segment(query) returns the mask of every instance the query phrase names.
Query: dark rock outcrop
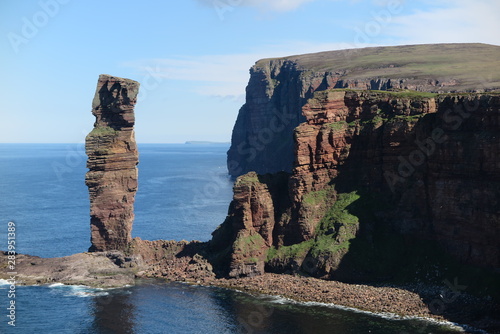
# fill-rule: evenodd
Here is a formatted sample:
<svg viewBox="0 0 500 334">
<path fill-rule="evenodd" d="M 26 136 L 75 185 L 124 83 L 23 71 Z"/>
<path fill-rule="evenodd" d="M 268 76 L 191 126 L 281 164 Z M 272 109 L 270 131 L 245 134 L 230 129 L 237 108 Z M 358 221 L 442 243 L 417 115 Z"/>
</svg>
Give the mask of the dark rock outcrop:
<svg viewBox="0 0 500 334">
<path fill-rule="evenodd" d="M 228 171 L 234 177 L 253 171 L 262 174 L 282 171 L 291 172 L 294 160 L 292 135 L 295 128 L 305 120 L 301 109 L 314 92 L 332 88 L 344 88 L 364 90 L 402 90 L 406 89 L 439 93 L 456 92 L 482 92 L 500 89 L 500 74 L 495 70 L 500 62 L 500 47 L 486 44 L 436 44 L 405 46 L 368 48 L 326 52 L 281 58 L 260 60 L 250 70 L 250 79 L 246 91 L 246 102 L 240 110 L 232 135 L 231 147 L 228 152 Z M 276 159 L 277 153 L 281 158 Z"/>
<path fill-rule="evenodd" d="M 105 75 L 100 75 L 91 111 L 96 118 L 93 129 L 86 138 L 86 152 L 88 156 L 87 166 L 89 170 L 86 175 L 86 184 L 89 188 L 91 208 L 91 251 L 122 250 L 126 249 L 131 240 L 131 233 L 134 216 L 133 208 L 134 198 L 137 188 L 138 173 L 137 169 L 138 159 L 138 154 L 133 127 L 135 122 L 134 109 L 140 84 L 132 80 Z"/>
</svg>

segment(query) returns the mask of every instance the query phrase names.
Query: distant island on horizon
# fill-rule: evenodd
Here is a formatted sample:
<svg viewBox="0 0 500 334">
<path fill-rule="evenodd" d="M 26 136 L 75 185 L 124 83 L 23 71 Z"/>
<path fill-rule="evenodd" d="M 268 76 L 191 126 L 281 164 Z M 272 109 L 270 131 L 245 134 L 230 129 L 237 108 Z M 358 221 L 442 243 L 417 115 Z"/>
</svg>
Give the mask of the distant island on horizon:
<svg viewBox="0 0 500 334">
<path fill-rule="evenodd" d="M 201 144 L 205 145 L 210 144 L 221 144 L 228 145 L 232 143 L 228 142 L 224 142 L 206 141 L 186 141 L 185 144 L 192 145 L 197 144 L 197 145 Z"/>
</svg>

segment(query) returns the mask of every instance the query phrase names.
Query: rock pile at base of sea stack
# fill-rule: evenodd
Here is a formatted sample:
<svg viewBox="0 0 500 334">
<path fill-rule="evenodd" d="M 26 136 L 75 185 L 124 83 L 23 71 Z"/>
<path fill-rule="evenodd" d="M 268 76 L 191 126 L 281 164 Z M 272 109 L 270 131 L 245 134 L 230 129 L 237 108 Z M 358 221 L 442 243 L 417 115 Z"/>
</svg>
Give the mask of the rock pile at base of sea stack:
<svg viewBox="0 0 500 334">
<path fill-rule="evenodd" d="M 138 154 L 133 127 L 135 122 L 134 107 L 136 103 L 139 87 L 139 83 L 135 81 L 107 75 L 100 75 L 92 106 L 92 112 L 96 119 L 93 130 L 86 136 L 86 152 L 88 156 L 87 166 L 89 170 L 86 175 L 86 184 L 89 189 L 90 196 L 91 234 L 91 244 L 89 251 L 125 250 L 132 239 L 131 233 L 134 216 L 133 205 L 138 183 Z"/>
</svg>

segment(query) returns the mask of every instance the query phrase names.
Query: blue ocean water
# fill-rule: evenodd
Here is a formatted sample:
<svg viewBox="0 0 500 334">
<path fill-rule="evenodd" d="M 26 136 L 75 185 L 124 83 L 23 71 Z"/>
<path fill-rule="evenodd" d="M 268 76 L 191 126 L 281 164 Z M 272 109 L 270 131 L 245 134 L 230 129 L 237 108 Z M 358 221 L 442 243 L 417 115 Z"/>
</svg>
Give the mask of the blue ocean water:
<svg viewBox="0 0 500 334">
<path fill-rule="evenodd" d="M 109 290 L 90 289 L 83 286 L 64 286 L 57 284 L 46 286 L 16 287 L 16 327 L 8 326 L 9 285 L 0 285 L 0 333 L 266 333 L 456 333 L 457 329 L 418 320 L 397 320 L 315 304 L 305 305 L 270 296 L 252 296 L 235 291 L 154 280 L 145 280 L 132 287 Z M 88 250 L 89 244 L 89 208 L 88 193 L 84 182 L 86 156 L 82 144 L 0 144 L 0 250 L 5 250 L 7 245 L 7 226 L 9 221 L 16 222 L 17 252 L 47 257 L 63 256 Z M 134 235 L 144 239 L 209 240 L 211 232 L 224 220 L 232 194 L 232 183 L 227 175 L 225 164 L 227 145 L 140 144 L 139 189 L 136 197 Z"/>
</svg>

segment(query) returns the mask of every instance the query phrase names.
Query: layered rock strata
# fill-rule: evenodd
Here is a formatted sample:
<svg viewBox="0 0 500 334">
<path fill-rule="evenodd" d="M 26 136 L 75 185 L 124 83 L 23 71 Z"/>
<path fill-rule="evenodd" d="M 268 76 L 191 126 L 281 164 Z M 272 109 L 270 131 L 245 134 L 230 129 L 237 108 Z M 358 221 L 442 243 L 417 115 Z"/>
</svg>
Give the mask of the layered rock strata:
<svg viewBox="0 0 500 334">
<path fill-rule="evenodd" d="M 325 52 L 279 58 L 259 60 L 250 70 L 250 78 L 246 91 L 246 102 L 240 110 L 232 134 L 231 146 L 228 152 L 228 169 L 230 174 L 236 177 L 251 171 L 261 174 L 283 171 L 291 172 L 294 160 L 292 135 L 295 128 L 306 119 L 302 114 L 302 108 L 315 92 L 332 88 L 344 88 L 364 90 L 402 90 L 406 89 L 439 93 L 456 92 L 478 92 L 500 90 L 500 75 L 498 71 L 491 71 L 500 65 L 500 47 L 486 44 L 436 44 L 369 48 Z M 280 155 L 280 159 L 275 158 L 276 153 Z"/>
<path fill-rule="evenodd" d="M 91 243 L 90 251 L 125 250 L 132 239 L 131 233 L 134 216 L 133 208 L 135 195 L 137 188 L 138 172 L 137 168 L 138 160 L 138 152 L 133 129 L 135 121 L 134 109 L 140 84 L 136 81 L 105 75 L 100 75 L 92 106 L 92 112 L 96 119 L 93 130 L 86 136 L 86 152 L 88 156 L 87 166 L 88 170 L 85 181 L 90 193 Z"/>
<path fill-rule="evenodd" d="M 394 243 L 402 254 L 413 254 L 407 243 L 436 242 L 441 247 L 429 251 L 450 254 L 459 261 L 493 270 L 500 268 L 500 214 L 498 210 L 500 182 L 498 153 L 500 149 L 499 94 L 462 94 L 442 95 L 414 92 L 381 92 L 338 90 L 317 92 L 302 109 L 306 121 L 294 130 L 295 160 L 293 173 L 261 176 L 253 173 L 238 177 L 228 218 L 214 234 L 213 247 L 226 262 L 227 275 L 236 276 L 261 274 L 263 268 L 277 272 L 292 272 L 303 271 L 319 277 L 338 279 L 355 280 L 394 275 L 393 267 L 377 273 L 361 262 L 377 263 L 384 256 L 393 256 L 384 244 Z M 395 264 L 403 260 L 392 257 Z"/>
<path fill-rule="evenodd" d="M 226 219 L 214 233 L 211 243 L 211 254 L 218 254 L 214 257 L 214 262 L 223 275 L 227 274 L 232 277 L 251 276 L 264 273 L 264 264 L 267 254 L 267 249 L 275 243 L 275 232 L 280 222 L 287 217 L 284 212 L 289 205 L 286 185 L 287 175 L 283 173 L 275 175 L 258 176 L 254 171 L 238 178 L 233 186 L 234 196 L 229 208 L 229 213 Z"/>
</svg>

